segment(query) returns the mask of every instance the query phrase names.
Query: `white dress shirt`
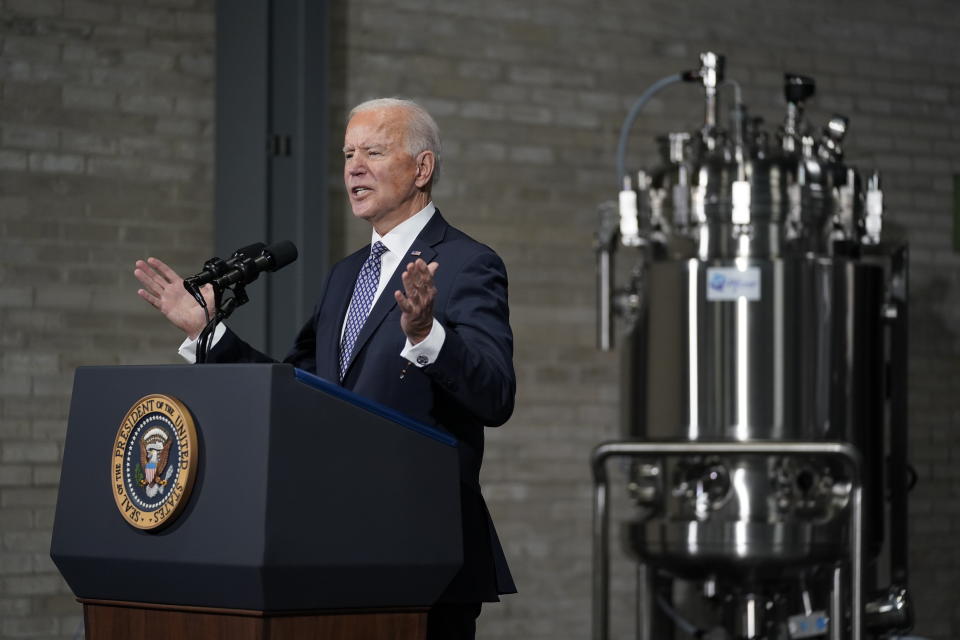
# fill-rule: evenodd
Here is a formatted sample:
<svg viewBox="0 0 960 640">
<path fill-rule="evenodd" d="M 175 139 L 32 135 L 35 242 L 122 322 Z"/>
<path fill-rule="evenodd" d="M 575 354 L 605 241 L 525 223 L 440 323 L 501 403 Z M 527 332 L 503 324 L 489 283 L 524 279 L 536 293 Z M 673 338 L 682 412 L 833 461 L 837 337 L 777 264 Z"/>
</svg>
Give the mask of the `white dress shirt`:
<svg viewBox="0 0 960 640">
<path fill-rule="evenodd" d="M 377 289 L 375 293 L 371 309 L 384 291 L 388 282 L 415 240 L 433 216 L 436 210 L 432 201 L 418 213 L 399 224 L 382 237 L 373 229 L 371 240 L 371 246 L 379 240 L 388 248 L 381 256 L 381 270 Z M 426 339 L 413 346 L 408 339 L 400 355 L 416 366 L 422 367 L 435 361 L 445 340 L 445 332 L 443 326 L 434 318 L 431 330 Z M 188 337 L 181 345 L 178 352 L 187 361 L 193 364 L 196 360 L 197 340 Z M 211 349 L 222 337 L 226 329 L 224 324 L 220 323 L 214 330 L 210 344 Z M 345 329 L 346 317 L 341 328 L 341 339 Z"/>
</svg>

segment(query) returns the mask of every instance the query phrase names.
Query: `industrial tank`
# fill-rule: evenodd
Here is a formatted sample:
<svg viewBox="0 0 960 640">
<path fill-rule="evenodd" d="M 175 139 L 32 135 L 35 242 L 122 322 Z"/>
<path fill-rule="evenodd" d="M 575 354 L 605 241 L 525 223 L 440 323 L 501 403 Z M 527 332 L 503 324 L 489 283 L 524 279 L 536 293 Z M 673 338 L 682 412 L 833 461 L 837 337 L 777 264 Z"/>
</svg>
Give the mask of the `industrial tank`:
<svg viewBox="0 0 960 640">
<path fill-rule="evenodd" d="M 621 316 L 621 409 L 624 443 L 842 443 L 863 462 L 854 470 L 837 456 L 743 453 L 703 454 L 693 445 L 688 454 L 630 456 L 628 493 L 639 509 L 622 527 L 622 540 L 646 571 L 638 596 L 663 606 L 642 603 L 641 637 L 664 637 L 652 617 L 678 617 L 663 581 L 694 581 L 723 612 L 714 628 L 718 638 L 858 638 L 910 626 L 906 600 L 906 501 L 905 396 L 906 248 L 882 243 L 882 195 L 878 173 L 865 177 L 845 163 L 843 143 L 850 121 L 838 114 L 816 135 L 803 116 L 804 105 L 815 93 L 813 78 L 785 73 L 786 115 L 773 135 L 761 130 L 761 121 L 748 115 L 737 84 L 724 78 L 724 57 L 705 52 L 700 68 L 665 78 L 643 95 L 624 124 L 618 156 L 619 204 L 603 204 L 597 237 L 600 346 L 611 349 L 616 333 L 615 316 Z M 681 80 L 702 85 L 705 95 L 705 123 L 696 131 L 671 132 L 659 138 L 660 164 L 648 171 L 628 172 L 625 167 L 626 135 L 647 99 L 664 87 Z M 850 511 L 854 487 L 863 498 L 858 571 L 852 575 Z M 849 594 L 876 590 L 880 554 L 889 559 L 888 579 L 897 583 L 867 603 L 854 603 Z M 616 288 L 614 257 L 617 248 L 632 251 L 635 258 L 628 286 Z M 720 127 L 720 91 L 729 84 L 736 95 L 730 131 Z"/>
</svg>

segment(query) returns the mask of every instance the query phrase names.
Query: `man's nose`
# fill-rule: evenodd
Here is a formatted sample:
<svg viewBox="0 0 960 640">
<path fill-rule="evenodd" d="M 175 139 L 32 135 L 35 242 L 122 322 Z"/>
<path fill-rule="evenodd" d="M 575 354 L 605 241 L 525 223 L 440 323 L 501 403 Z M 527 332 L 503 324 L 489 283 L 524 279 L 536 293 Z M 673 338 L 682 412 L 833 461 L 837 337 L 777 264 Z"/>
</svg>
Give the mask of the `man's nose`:
<svg viewBox="0 0 960 640">
<path fill-rule="evenodd" d="M 367 170 L 365 164 L 359 156 L 354 156 L 351 158 L 346 159 L 346 170 L 351 175 L 358 175 L 363 173 Z"/>
</svg>

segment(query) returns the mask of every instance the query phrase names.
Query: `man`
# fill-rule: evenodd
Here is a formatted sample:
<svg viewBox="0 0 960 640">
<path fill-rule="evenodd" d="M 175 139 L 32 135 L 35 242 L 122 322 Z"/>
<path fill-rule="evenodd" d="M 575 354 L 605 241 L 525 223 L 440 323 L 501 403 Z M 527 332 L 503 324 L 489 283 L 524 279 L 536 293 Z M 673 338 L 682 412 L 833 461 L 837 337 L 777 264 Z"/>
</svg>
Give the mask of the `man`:
<svg viewBox="0 0 960 640">
<path fill-rule="evenodd" d="M 428 639 L 473 638 L 481 602 L 498 601 L 498 595 L 516 591 L 479 487 L 484 427 L 504 424 L 513 411 L 515 388 L 505 266 L 494 252 L 448 224 L 432 204 L 431 191 L 440 164 L 440 133 L 432 117 L 416 103 L 395 99 L 379 99 L 362 103 L 351 112 L 344 140 L 344 180 L 354 215 L 372 224 L 372 243 L 333 266 L 311 318 L 305 323 L 285 360 L 421 421 L 444 429 L 459 439 L 464 547 L 464 564 L 428 617 Z M 197 337 L 205 323 L 204 313 L 182 286 L 182 279 L 159 259 L 136 262 L 135 275 L 144 287 L 137 292 L 189 336 L 180 351 L 192 360 Z M 208 360 L 215 362 L 270 361 L 222 325 L 217 328 Z"/>
</svg>

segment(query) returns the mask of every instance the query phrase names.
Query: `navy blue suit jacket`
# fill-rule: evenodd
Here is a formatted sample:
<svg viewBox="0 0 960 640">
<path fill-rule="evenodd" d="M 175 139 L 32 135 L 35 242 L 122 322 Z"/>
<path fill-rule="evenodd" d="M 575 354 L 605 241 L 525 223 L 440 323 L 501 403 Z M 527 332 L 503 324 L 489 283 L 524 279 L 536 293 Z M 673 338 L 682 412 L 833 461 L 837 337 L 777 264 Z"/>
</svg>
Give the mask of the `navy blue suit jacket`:
<svg viewBox="0 0 960 640">
<path fill-rule="evenodd" d="M 342 386 L 363 396 L 403 412 L 418 421 L 444 429 L 459 439 L 464 547 L 464 565 L 440 599 L 444 602 L 496 601 L 499 594 L 516 592 L 498 537 L 480 492 L 479 475 L 484 445 L 483 427 L 503 425 L 513 412 L 516 383 L 512 359 L 513 341 L 509 320 L 506 271 L 502 260 L 489 248 L 449 225 L 437 211 L 411 246 L 370 313 L 358 337 Z M 358 273 L 370 250 L 368 245 L 333 266 L 311 318 L 304 325 L 284 361 L 334 382 L 338 380 L 338 360 L 341 329 Z M 434 316 L 446 329 L 445 341 L 436 361 L 420 369 L 400 356 L 406 338 L 400 326 L 400 312 L 392 293 L 402 287 L 400 276 L 407 264 L 417 258 L 440 263 L 435 278 Z M 210 362 L 271 361 L 228 331 L 209 353 Z"/>
</svg>

